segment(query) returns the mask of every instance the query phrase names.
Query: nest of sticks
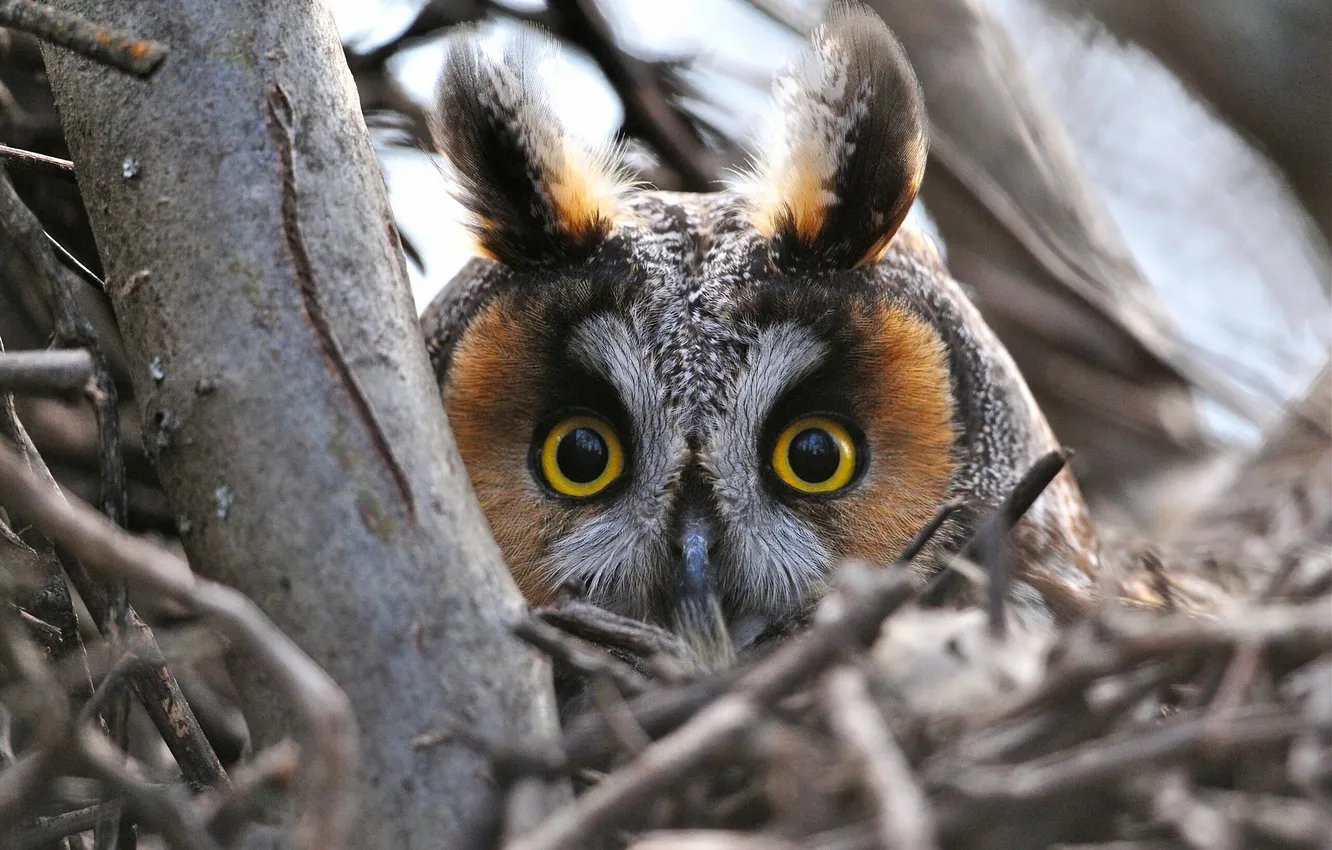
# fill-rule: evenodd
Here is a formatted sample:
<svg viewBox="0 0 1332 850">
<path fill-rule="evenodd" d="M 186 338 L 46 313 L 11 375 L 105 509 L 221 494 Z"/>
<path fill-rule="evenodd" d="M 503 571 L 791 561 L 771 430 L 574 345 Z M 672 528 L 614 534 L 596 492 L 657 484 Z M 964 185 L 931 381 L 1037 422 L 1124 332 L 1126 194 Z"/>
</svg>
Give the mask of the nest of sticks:
<svg viewBox="0 0 1332 850">
<path fill-rule="evenodd" d="M 1005 620 L 1003 604 L 967 610 L 935 609 L 902 569 L 874 570 L 850 563 L 796 634 L 774 640 L 725 673 L 689 676 L 688 651 L 670 636 L 573 600 L 534 612 L 515 632 L 552 656 L 572 697 L 562 747 L 555 753 L 486 744 L 507 795 L 478 845 L 539 850 L 629 846 L 638 850 L 1037 848 L 1144 850 L 1329 847 L 1332 828 L 1332 557 L 1319 532 L 1276 557 L 1264 586 L 1247 595 L 1202 592 L 1198 556 L 1119 543 L 1110 560 L 1117 575 L 1094 617 L 1052 633 Z M 578 793 L 556 814 L 536 823 L 527 808 L 534 784 L 573 776 Z M 960 564 L 955 576 L 983 583 L 990 599 L 1003 599 L 998 573 Z M 1004 534 L 1026 505 L 1010 502 L 977 536 Z M 1038 489 L 1049 470 L 1037 468 L 1025 483 Z"/>
</svg>

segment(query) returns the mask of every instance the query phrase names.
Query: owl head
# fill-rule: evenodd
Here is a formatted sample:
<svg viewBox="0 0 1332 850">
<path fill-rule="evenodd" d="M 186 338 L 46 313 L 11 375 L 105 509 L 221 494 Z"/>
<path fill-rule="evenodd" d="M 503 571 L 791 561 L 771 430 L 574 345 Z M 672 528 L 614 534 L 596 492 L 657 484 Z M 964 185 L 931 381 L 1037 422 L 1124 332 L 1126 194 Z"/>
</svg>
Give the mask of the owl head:
<svg viewBox="0 0 1332 850">
<path fill-rule="evenodd" d="M 858 5 L 839 3 L 776 83 L 773 114 L 744 180 L 705 194 L 663 193 L 629 185 L 614 149 L 591 147 L 566 131 L 548 105 L 539 71 L 545 41 L 526 35 L 492 60 L 469 33 L 453 37 L 432 126 L 479 254 L 436 299 L 422 319 L 447 413 L 469 476 L 496 539 L 523 593 L 538 605 L 568 584 L 612 611 L 663 625 L 724 654 L 748 644 L 809 604 L 845 558 L 889 565 L 945 500 L 964 504 L 915 569 L 926 578 L 1055 441 L 1011 360 L 921 234 L 901 230 L 925 170 L 928 128 L 921 93 L 900 45 L 876 15 Z M 1095 548 L 1077 486 L 1062 474 L 1011 538 L 1023 568 L 1012 589 L 1019 608 L 1045 621 L 1074 615 L 1089 597 Z"/>
</svg>

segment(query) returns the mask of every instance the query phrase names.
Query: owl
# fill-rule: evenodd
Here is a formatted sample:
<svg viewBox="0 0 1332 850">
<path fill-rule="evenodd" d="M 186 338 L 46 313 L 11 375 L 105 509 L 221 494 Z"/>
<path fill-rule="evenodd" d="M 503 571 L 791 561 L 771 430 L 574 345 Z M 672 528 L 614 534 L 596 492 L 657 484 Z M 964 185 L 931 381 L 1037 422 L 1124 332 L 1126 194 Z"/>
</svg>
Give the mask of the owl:
<svg viewBox="0 0 1332 850">
<path fill-rule="evenodd" d="M 809 605 L 847 558 L 888 566 L 948 499 L 963 504 L 912 568 L 922 582 L 938 572 L 1035 460 L 1058 445 L 1015 365 L 921 231 L 903 227 L 926 168 L 928 124 L 919 87 L 900 44 L 874 12 L 846 1 L 836 5 L 774 85 L 773 113 L 744 176 L 710 194 L 670 193 L 633 185 L 614 147 L 590 145 L 565 129 L 548 104 L 540 70 L 549 42 L 526 34 L 492 57 L 470 32 L 452 36 L 431 125 L 478 253 L 428 308 L 421 319 L 445 408 L 467 473 L 501 551 L 526 599 L 539 606 L 567 585 L 606 609 L 675 631 L 690 640 L 740 651 Z M 1013 611 L 1039 624 L 1075 619 L 1094 596 L 1098 566 L 1095 539 L 1076 483 L 1065 470 L 1011 534 Z"/>
</svg>

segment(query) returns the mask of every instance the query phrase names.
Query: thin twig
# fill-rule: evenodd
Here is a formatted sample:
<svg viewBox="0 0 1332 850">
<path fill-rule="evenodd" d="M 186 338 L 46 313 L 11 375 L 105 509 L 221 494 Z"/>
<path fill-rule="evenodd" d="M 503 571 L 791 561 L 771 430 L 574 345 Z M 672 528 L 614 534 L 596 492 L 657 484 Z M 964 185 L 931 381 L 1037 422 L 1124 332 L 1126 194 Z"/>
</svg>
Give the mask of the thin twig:
<svg viewBox="0 0 1332 850">
<path fill-rule="evenodd" d="M 153 723 L 159 731 L 181 770 L 183 778 L 195 789 L 229 784 L 226 772 L 184 695 L 176 679 L 171 673 L 150 628 L 130 609 L 130 645 L 138 661 L 130 677 L 130 682 Z"/>
<path fill-rule="evenodd" d="M 74 169 L 71 161 L 0 144 L 0 164 L 6 167 L 13 167 L 53 174 L 70 179 L 74 179 Z"/>
<path fill-rule="evenodd" d="M 934 850 L 938 847 L 929 802 L 914 777 L 909 763 L 887 727 L 878 708 L 871 699 L 864 673 L 858 668 L 846 666 L 828 672 L 823 690 L 824 708 L 831 729 L 848 752 L 859 764 L 867 791 L 874 807 L 881 843 L 886 850 Z"/>
<path fill-rule="evenodd" d="M 750 697 L 734 694 L 716 702 L 680 729 L 652 745 L 624 768 L 610 775 L 599 785 L 588 791 L 572 804 L 557 811 L 532 831 L 509 844 L 506 850 L 561 850 L 586 844 L 589 839 L 619 824 L 637 818 L 650 801 L 702 767 L 705 763 L 730 749 L 754 726 L 762 713 Z"/>
<path fill-rule="evenodd" d="M 607 676 L 623 694 L 636 695 L 644 691 L 648 683 L 644 676 L 607 652 L 585 641 L 567 634 L 535 617 L 529 616 L 515 622 L 511 627 L 514 634 L 538 649 L 582 674 L 590 676 Z"/>
<path fill-rule="evenodd" d="M 55 325 L 55 337 L 60 347 L 95 347 L 96 336 L 92 325 L 80 312 L 75 294 L 79 285 L 72 272 L 60 264 L 52 252 L 41 224 L 18 196 L 7 173 L 0 168 L 0 228 L 6 232 L 37 272 L 40 279 L 45 283 Z"/>
<path fill-rule="evenodd" d="M 1114 780 L 1158 764 L 1206 749 L 1210 753 L 1235 752 L 1289 741 L 1305 731 L 1332 732 L 1332 725 L 1300 717 L 1283 706 L 1257 705 L 1235 712 L 1220 741 L 1209 738 L 1210 726 L 1205 715 L 1174 718 L 1171 723 L 1087 743 L 1033 762 L 1009 766 L 969 765 L 949 767 L 946 776 L 927 777 L 927 787 L 955 792 L 970 800 L 995 803 L 1043 800 L 1071 790 Z"/>
<path fill-rule="evenodd" d="M 624 751 L 631 755 L 637 755 L 650 745 L 651 740 L 640 726 L 635 721 L 632 714 L 624 700 L 623 695 L 607 676 L 595 675 L 589 684 L 594 703 Z"/>
<path fill-rule="evenodd" d="M 157 41 L 141 39 L 134 35 L 31 0 L 0 0 L 0 25 L 22 31 L 123 71 L 142 77 L 150 76 L 164 60 L 168 51 L 166 46 Z"/>
<path fill-rule="evenodd" d="M 575 599 L 561 602 L 555 607 L 539 608 L 532 612 L 535 616 L 567 633 L 601 645 L 618 649 L 643 657 L 661 654 L 676 657 L 684 656 L 688 651 L 686 644 L 675 634 L 648 623 L 621 616 L 581 600 Z"/>
<path fill-rule="evenodd" d="M 26 829 L 15 838 L 14 843 L 15 850 L 33 850 L 48 847 L 63 838 L 91 829 L 101 814 L 102 805 L 99 804 L 48 817 L 38 818 L 33 826 Z"/>
<path fill-rule="evenodd" d="M 91 284 L 105 293 L 106 287 L 105 282 L 70 251 L 66 248 L 48 232 L 43 233 L 50 246 L 64 264 L 83 280 Z"/>
<path fill-rule="evenodd" d="M 1002 542 L 1064 467 L 1071 453 L 1062 449 L 1049 452 L 1037 460 L 1019 480 L 997 509 L 990 515 L 956 556 L 952 560 L 953 564 L 961 564 L 982 559 L 986 549 L 994 541 Z M 935 575 L 921 593 L 921 602 L 927 604 L 937 604 L 946 597 L 962 573 L 950 564 Z M 990 612 L 993 620 L 996 607 L 1002 604 L 1002 592 L 1006 590 L 1005 582 L 991 582 Z M 992 596 L 1000 593 L 998 603 Z"/>
<path fill-rule="evenodd" d="M 130 683 L 178 764 L 186 781 L 196 789 L 227 784 L 227 776 L 194 712 L 169 668 L 153 633 L 132 608 L 127 607 L 125 645 L 140 661 L 131 672 Z M 105 601 L 105 589 L 90 576 L 76 558 L 65 558 L 70 581 L 88 606 L 97 629 L 107 636 L 112 626 L 112 613 Z"/>
<path fill-rule="evenodd" d="M 1239 608 L 1220 621 L 1201 621 L 1180 614 L 1170 617 L 1125 617 L 1100 623 L 1098 627 L 1119 639 L 1111 643 L 1098 643 L 1056 662 L 1046 679 L 1032 692 L 1021 696 L 1011 704 L 998 707 L 987 719 L 992 722 L 1013 719 L 1078 692 L 1097 680 L 1132 668 L 1143 663 L 1180 657 L 1185 653 L 1232 648 L 1245 644 L 1269 647 L 1292 646 L 1310 653 L 1321 653 L 1332 649 L 1332 622 L 1327 618 L 1326 601 L 1301 605 L 1268 605 L 1250 610 Z"/>
<path fill-rule="evenodd" d="M 173 789 L 161 786 L 144 778 L 130 761 L 104 736 L 88 724 L 80 724 L 75 737 L 78 752 L 87 768 L 112 791 L 144 822 L 154 827 L 171 847 L 183 850 L 221 850 L 220 845 L 211 838 L 198 816 Z"/>
</svg>

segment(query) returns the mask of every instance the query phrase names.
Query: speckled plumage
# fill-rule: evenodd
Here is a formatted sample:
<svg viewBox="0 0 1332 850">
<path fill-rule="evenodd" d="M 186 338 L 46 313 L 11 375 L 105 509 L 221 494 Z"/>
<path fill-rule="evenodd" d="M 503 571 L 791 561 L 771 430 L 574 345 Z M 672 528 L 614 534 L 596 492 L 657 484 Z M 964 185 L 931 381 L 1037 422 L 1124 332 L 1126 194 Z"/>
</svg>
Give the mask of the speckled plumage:
<svg viewBox="0 0 1332 850">
<path fill-rule="evenodd" d="M 523 150 L 529 123 L 554 121 L 534 97 L 539 111 L 495 111 L 465 60 L 445 74 L 437 138 L 461 178 L 459 195 L 490 258 L 473 260 L 431 305 L 422 321 L 450 419 L 481 504 L 524 592 L 538 603 L 569 581 L 612 610 L 686 630 L 697 627 L 697 611 L 681 610 L 679 535 L 683 526 L 703 520 L 709 529 L 713 624 L 741 646 L 805 606 L 844 557 L 890 564 L 908 537 L 948 498 L 961 497 L 965 506 L 919 566 L 924 579 L 1055 441 L 1010 358 L 920 233 L 895 234 L 918 185 L 924 162 L 924 109 L 901 52 L 878 19 L 856 6 L 842 5 L 779 88 L 787 130 L 746 182 L 721 193 L 694 195 L 623 189 L 589 203 L 575 192 L 580 181 L 606 186 L 577 154 L 564 163 Z M 1022 566 L 1013 594 L 1020 610 L 1038 620 L 1075 617 L 1094 595 L 1095 541 L 1075 483 L 1063 472 L 1014 535 Z M 601 498 L 575 503 L 550 495 L 533 471 L 531 448 L 555 412 L 592 408 L 621 429 L 629 457 L 624 480 Z M 765 457 L 775 429 L 803 412 L 835 413 L 863 429 L 863 470 L 854 485 L 833 497 L 798 497 L 777 486 Z M 510 156 L 527 181 L 495 182 L 513 170 L 495 156 Z M 473 85 L 449 89 L 461 71 Z M 552 181 L 564 201 L 550 203 Z"/>
</svg>

